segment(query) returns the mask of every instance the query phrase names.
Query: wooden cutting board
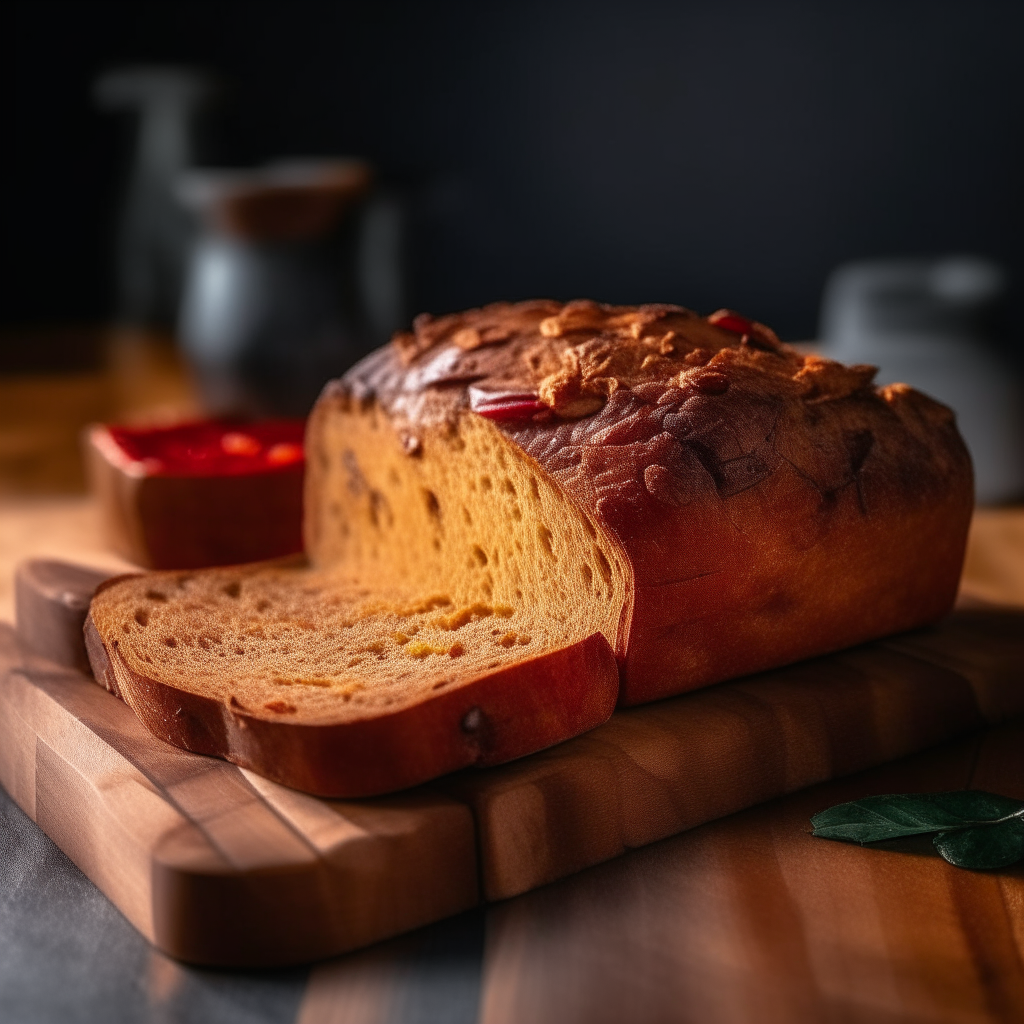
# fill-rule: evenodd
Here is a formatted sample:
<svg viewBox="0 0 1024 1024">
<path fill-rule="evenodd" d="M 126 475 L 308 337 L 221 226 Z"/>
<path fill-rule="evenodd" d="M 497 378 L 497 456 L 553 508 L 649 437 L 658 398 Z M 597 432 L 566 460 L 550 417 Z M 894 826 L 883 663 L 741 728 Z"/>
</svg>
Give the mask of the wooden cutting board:
<svg viewBox="0 0 1024 1024">
<path fill-rule="evenodd" d="M 960 610 L 939 626 L 614 715 L 608 723 L 577 739 L 500 768 L 462 773 L 396 796 L 360 801 L 322 800 L 286 789 L 224 762 L 180 751 L 151 737 L 126 706 L 83 675 L 29 654 L 9 627 L 0 626 L 0 783 L 145 936 L 164 952 L 189 962 L 227 966 L 264 966 L 303 962 L 357 948 L 489 900 L 505 898 L 696 825 L 820 781 L 878 764 L 1024 712 L 1024 610 L 979 608 Z"/>
</svg>

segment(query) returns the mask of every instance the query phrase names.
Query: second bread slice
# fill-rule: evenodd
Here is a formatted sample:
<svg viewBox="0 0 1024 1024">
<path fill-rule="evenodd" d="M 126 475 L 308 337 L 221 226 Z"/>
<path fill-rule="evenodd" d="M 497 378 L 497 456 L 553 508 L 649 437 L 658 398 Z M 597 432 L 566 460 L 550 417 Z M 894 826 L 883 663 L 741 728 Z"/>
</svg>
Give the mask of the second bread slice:
<svg viewBox="0 0 1024 1024">
<path fill-rule="evenodd" d="M 361 796 L 393 791 L 466 766 L 496 764 L 527 754 L 594 727 L 611 716 L 618 692 L 618 670 L 609 644 L 601 633 L 568 639 L 548 622 L 500 604 L 462 604 L 447 593 L 402 594 L 372 591 L 335 573 L 299 567 L 267 564 L 195 573 L 171 572 L 124 578 L 102 588 L 93 603 L 85 633 L 97 679 L 125 700 L 158 737 L 195 752 L 220 756 L 285 784 L 324 796 Z"/>
</svg>

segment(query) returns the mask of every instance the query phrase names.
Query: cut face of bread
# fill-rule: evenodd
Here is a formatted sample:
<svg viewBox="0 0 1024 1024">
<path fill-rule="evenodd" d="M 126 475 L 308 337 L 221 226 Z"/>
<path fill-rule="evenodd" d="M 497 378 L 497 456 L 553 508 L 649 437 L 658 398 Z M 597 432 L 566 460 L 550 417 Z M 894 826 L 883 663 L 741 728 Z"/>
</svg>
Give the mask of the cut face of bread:
<svg viewBox="0 0 1024 1024">
<path fill-rule="evenodd" d="M 373 590 L 330 572 L 267 565 L 191 573 L 160 573 L 125 579 L 95 602 L 93 620 L 106 637 L 116 637 L 120 658 L 133 669 L 268 718 L 298 716 L 307 725 L 335 722 L 343 706 L 348 717 L 379 715 L 406 707 L 459 682 L 567 645 L 565 621 L 498 603 L 457 601 L 442 591 L 424 592 L 416 597 L 379 588 Z"/>
<path fill-rule="evenodd" d="M 614 641 L 630 595 L 630 571 L 616 543 L 554 483 L 547 472 L 513 445 L 489 420 L 472 415 L 464 416 L 448 429 L 425 431 L 415 441 L 414 452 L 375 406 L 364 410 L 343 394 L 323 400 L 310 436 L 315 464 L 306 521 L 306 547 L 314 564 L 326 570 L 335 566 L 375 587 L 402 588 L 413 595 L 444 594 L 450 609 L 436 620 L 450 622 L 455 630 L 474 606 L 499 609 L 498 615 L 523 616 L 535 624 L 527 629 L 573 640 L 599 631 Z"/>
</svg>

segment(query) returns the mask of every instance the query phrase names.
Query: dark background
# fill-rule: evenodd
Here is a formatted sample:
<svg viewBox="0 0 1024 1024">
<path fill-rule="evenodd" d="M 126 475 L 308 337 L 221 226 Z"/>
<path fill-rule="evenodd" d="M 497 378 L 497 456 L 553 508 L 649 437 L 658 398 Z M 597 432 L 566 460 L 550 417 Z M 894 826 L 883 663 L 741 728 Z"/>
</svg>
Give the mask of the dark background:
<svg viewBox="0 0 1024 1024">
<path fill-rule="evenodd" d="M 675 301 L 705 312 L 726 304 L 766 321 L 789 339 L 813 337 L 824 277 L 840 261 L 866 256 L 974 251 L 1021 269 L 1024 5 L 1017 3 L 786 3 L 782 2 L 419 4 L 34 2 L 2 7 L 4 126 L 1 325 L 101 319 L 112 309 L 111 225 L 128 141 L 119 119 L 93 110 L 89 86 L 98 71 L 124 63 L 181 62 L 217 71 L 229 86 L 219 114 L 220 162 L 249 163 L 284 155 L 362 153 L 411 198 L 416 239 L 414 308 L 440 312 L 500 298 L 587 296 L 611 302 Z"/>
</svg>

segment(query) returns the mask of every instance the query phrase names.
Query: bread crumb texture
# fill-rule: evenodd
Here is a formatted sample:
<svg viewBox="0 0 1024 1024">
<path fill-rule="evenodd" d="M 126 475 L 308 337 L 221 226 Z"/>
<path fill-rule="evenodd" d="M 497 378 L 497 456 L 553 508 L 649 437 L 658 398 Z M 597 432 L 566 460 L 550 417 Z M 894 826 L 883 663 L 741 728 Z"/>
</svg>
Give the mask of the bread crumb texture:
<svg viewBox="0 0 1024 1024">
<path fill-rule="evenodd" d="M 92 615 L 101 633 L 134 672 L 182 690 L 202 694 L 264 718 L 289 717 L 309 722 L 346 720 L 398 709 L 498 665 L 511 664 L 562 644 L 562 623 L 549 623 L 504 603 L 480 600 L 463 602 L 449 593 L 435 592 L 412 598 L 377 587 L 369 588 L 331 572 L 263 565 L 185 573 L 161 573 L 123 580 L 97 596 Z"/>
<path fill-rule="evenodd" d="M 525 458 L 492 423 L 474 416 L 463 417 L 450 429 L 432 432 L 422 439 L 420 456 L 410 458 L 386 417 L 373 406 L 365 413 L 342 410 L 323 417 L 314 434 L 320 469 L 311 484 L 315 510 L 307 542 L 313 562 L 322 569 L 342 569 L 374 584 L 426 594 L 440 585 L 450 600 L 430 621 L 438 628 L 458 632 L 482 618 L 509 626 L 500 630 L 501 646 L 514 646 L 509 637 L 515 625 L 516 648 L 550 635 L 570 642 L 601 630 L 614 636 L 626 588 L 626 573 L 615 546 L 533 461 Z"/>
</svg>

